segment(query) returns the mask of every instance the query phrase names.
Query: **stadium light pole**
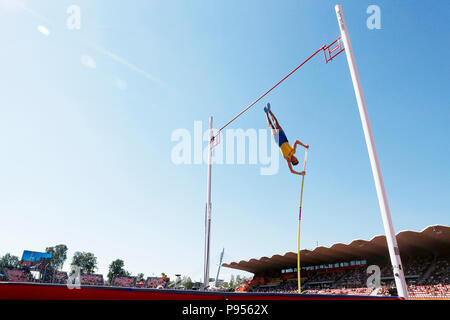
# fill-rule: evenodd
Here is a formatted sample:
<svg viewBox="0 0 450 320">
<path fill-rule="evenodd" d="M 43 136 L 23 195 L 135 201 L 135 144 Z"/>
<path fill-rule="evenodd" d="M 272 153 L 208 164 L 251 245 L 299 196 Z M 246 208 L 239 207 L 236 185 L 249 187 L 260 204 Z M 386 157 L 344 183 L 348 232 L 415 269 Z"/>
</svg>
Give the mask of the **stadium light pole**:
<svg viewBox="0 0 450 320">
<path fill-rule="evenodd" d="M 373 175 L 384 227 L 395 281 L 397 289 L 398 295 L 409 300 L 408 293 L 396 237 L 393 226 L 385 188 L 380 167 L 366 105 L 353 52 L 341 5 L 337 4 L 335 8 L 336 13 L 348 63 L 363 128 L 366 143 L 370 160 Z"/>
<path fill-rule="evenodd" d="M 208 150 L 207 189 L 207 198 L 205 214 L 205 241 L 204 264 L 204 281 L 203 285 L 205 291 L 209 285 L 209 275 L 210 253 L 210 237 L 211 215 L 211 184 L 212 162 L 212 153 L 213 145 L 212 147 L 213 131 L 213 117 L 211 116 L 209 120 L 209 130 L 210 136 Z"/>
</svg>

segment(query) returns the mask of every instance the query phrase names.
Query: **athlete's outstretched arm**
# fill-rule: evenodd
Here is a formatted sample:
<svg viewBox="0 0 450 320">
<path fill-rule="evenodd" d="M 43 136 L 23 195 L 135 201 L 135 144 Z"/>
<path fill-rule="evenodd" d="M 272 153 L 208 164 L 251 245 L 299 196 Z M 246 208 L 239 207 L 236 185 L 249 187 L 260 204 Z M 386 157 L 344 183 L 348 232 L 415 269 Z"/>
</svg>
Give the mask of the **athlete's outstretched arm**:
<svg viewBox="0 0 450 320">
<path fill-rule="evenodd" d="M 305 175 L 305 171 L 299 172 L 294 170 L 291 163 L 290 159 L 287 159 L 286 157 L 286 161 L 291 172 L 291 173 L 299 175 Z"/>
<path fill-rule="evenodd" d="M 294 155 L 295 154 L 297 146 L 300 145 L 307 149 L 309 148 L 309 145 L 306 144 L 306 145 L 302 143 L 298 140 L 296 140 L 293 147 L 294 151 Z"/>
<path fill-rule="evenodd" d="M 278 122 L 276 117 L 274 115 L 271 110 L 267 111 L 269 112 L 274 122 L 277 129 L 280 130 L 282 129 Z"/>
</svg>

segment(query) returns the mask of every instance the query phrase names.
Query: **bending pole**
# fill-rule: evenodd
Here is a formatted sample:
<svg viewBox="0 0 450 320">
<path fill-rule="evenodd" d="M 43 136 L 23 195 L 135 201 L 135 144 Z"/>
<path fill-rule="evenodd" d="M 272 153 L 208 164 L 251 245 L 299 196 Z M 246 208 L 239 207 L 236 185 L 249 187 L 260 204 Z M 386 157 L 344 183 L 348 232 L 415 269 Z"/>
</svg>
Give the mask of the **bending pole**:
<svg viewBox="0 0 450 320">
<path fill-rule="evenodd" d="M 374 140 L 367 110 L 358 72 L 352 49 L 351 44 L 343 14 L 342 6 L 338 4 L 335 8 L 347 59 L 353 84 L 361 119 L 372 170 L 382 218 L 384 226 L 388 248 L 393 269 L 394 278 L 399 296 L 409 300 L 408 293 L 398 246 L 396 239 L 387 198 Z"/>
<path fill-rule="evenodd" d="M 298 244 L 297 263 L 298 283 L 298 292 L 301 293 L 301 282 L 300 261 L 300 235 L 301 217 L 302 203 L 303 193 L 304 181 L 306 173 L 302 176 L 301 190 L 300 199 L 299 211 L 298 230 Z M 304 172 L 306 169 L 306 165 L 308 152 L 308 148 L 306 148 L 305 153 L 304 163 L 303 170 Z"/>
<path fill-rule="evenodd" d="M 212 152 L 213 130 L 212 131 L 213 120 L 212 115 L 209 120 L 209 126 L 210 136 L 208 150 L 207 189 L 207 198 L 205 214 L 205 241 L 204 264 L 204 290 L 208 289 L 209 283 L 209 274 L 210 252 L 210 237 L 211 215 L 211 183 L 212 161 Z"/>
</svg>

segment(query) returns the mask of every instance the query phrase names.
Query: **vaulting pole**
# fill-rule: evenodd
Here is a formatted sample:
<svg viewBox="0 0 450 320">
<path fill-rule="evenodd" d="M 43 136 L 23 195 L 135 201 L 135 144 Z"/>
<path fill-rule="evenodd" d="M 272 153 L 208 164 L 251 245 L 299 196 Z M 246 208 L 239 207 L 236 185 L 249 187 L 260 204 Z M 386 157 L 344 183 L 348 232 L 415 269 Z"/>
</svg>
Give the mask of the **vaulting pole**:
<svg viewBox="0 0 450 320">
<path fill-rule="evenodd" d="M 210 237 L 211 215 L 211 183 L 212 161 L 212 152 L 213 132 L 212 128 L 213 124 L 213 117 L 211 116 L 209 120 L 209 124 L 210 136 L 208 150 L 207 189 L 207 198 L 205 214 L 205 240 L 204 263 L 204 280 L 203 289 L 206 290 L 209 285 L 209 275 L 210 253 Z"/>
<path fill-rule="evenodd" d="M 342 6 L 338 4 L 335 8 L 343 42 L 352 80 L 360 115 L 369 156 L 377 194 L 383 222 L 391 261 L 393 268 L 393 272 L 399 296 L 409 300 L 407 286 L 405 279 L 398 246 L 396 239 L 387 198 L 374 140 L 367 110 L 358 72 L 351 45 L 350 39 L 342 11 Z"/>
<path fill-rule="evenodd" d="M 301 293 L 301 277 L 300 250 L 300 237 L 301 217 L 302 203 L 303 193 L 304 181 L 306 173 L 302 177 L 301 190 L 300 199 L 299 210 L 298 231 L 298 245 L 297 260 L 297 264 L 298 284 L 298 293 Z M 305 154 L 303 170 L 304 171 L 306 172 L 306 167 L 308 151 L 308 148 L 305 149 Z"/>
</svg>

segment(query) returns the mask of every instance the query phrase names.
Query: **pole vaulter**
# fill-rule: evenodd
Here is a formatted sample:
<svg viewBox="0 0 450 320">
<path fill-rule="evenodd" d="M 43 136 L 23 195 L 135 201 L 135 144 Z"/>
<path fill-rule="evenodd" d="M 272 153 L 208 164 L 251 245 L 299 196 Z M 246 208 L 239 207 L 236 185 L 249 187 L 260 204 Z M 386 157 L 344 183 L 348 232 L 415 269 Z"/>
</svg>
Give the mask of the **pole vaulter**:
<svg viewBox="0 0 450 320">
<path fill-rule="evenodd" d="M 298 292 L 301 293 L 300 249 L 300 237 L 301 215 L 303 195 L 304 182 L 306 171 L 306 167 L 307 157 L 309 146 L 304 144 L 297 139 L 293 147 L 291 147 L 285 134 L 277 119 L 271 110 L 269 102 L 264 109 L 267 118 L 268 124 L 274 137 L 280 148 L 280 150 L 287 163 L 290 170 L 293 174 L 301 175 L 302 179 L 300 195 L 299 215 L 298 226 L 298 238 L 297 261 Z M 299 172 L 294 170 L 292 167 L 298 165 L 299 161 L 295 156 L 296 150 L 298 145 L 299 145 L 305 148 L 304 162 L 303 167 L 303 171 Z M 271 117 L 273 121 L 273 124 L 270 118 Z"/>
</svg>

